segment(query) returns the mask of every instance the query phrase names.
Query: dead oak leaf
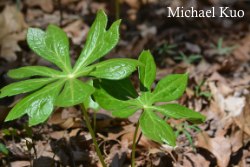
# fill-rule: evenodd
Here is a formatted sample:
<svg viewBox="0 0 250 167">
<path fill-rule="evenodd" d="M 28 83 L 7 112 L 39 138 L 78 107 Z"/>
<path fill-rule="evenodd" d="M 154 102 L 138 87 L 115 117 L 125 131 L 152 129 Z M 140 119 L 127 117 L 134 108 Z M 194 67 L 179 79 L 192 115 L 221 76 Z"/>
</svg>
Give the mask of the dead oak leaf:
<svg viewBox="0 0 250 167">
<path fill-rule="evenodd" d="M 54 8 L 52 0 L 26 0 L 25 2 L 28 6 L 32 7 L 36 6 L 40 6 L 42 10 L 48 13 L 49 13 L 53 12 Z"/>
<path fill-rule="evenodd" d="M 203 134 L 206 139 L 206 141 L 201 134 L 198 134 L 197 136 L 198 140 L 198 144 L 197 146 L 205 149 L 209 151 L 216 157 L 218 166 L 223 167 L 227 167 L 227 166 L 229 162 L 232 151 L 231 152 L 231 147 L 230 140 L 224 137 L 224 135 L 226 132 L 225 130 L 221 130 L 218 135 L 214 138 L 210 138 L 205 131 Z"/>
</svg>

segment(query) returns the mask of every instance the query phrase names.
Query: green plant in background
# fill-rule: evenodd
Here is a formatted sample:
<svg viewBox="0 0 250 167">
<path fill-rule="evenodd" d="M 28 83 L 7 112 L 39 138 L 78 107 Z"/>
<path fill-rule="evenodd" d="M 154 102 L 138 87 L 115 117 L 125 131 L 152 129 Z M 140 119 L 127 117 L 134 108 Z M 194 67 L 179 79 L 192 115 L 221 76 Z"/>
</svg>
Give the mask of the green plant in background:
<svg viewBox="0 0 250 167">
<path fill-rule="evenodd" d="M 132 155 L 132 166 L 134 166 L 135 157 L 135 142 L 139 125 L 140 125 L 143 134 L 150 139 L 160 143 L 164 142 L 169 145 L 174 147 L 176 138 L 174 133 L 170 125 L 162 119 L 156 115 L 153 111 L 156 111 L 168 117 L 179 119 L 184 118 L 193 123 L 202 123 L 205 121 L 206 117 L 197 112 L 194 111 L 178 104 L 172 103 L 161 105 L 153 105 L 158 102 L 169 102 L 177 99 L 184 93 L 188 79 L 188 74 L 178 74 L 170 75 L 162 79 L 157 85 L 154 91 L 151 94 L 151 85 L 153 84 L 156 74 L 156 66 L 153 57 L 149 51 L 143 51 L 138 59 L 147 66 L 139 66 L 139 73 L 140 85 L 141 97 L 136 91 L 129 78 L 115 81 L 103 79 L 101 80 L 94 79 L 94 86 L 96 90 L 93 95 L 96 102 L 103 108 L 107 110 L 113 110 L 112 115 L 122 118 L 128 117 L 135 113 L 139 109 L 143 110 L 136 127 L 133 144 Z"/>
<path fill-rule="evenodd" d="M 177 52 L 173 51 L 172 50 L 172 49 L 177 47 L 178 45 L 177 44 L 169 45 L 168 46 L 168 41 L 166 41 L 163 46 L 164 47 L 155 48 L 155 50 L 157 50 L 159 55 L 162 55 L 164 53 L 170 54 L 174 54 Z"/>
<path fill-rule="evenodd" d="M 199 128 L 198 129 L 196 125 L 191 125 L 184 127 L 185 123 L 183 123 L 179 126 L 180 125 L 175 125 L 175 128 L 178 129 L 174 132 L 176 137 L 177 138 L 181 132 L 185 134 L 187 137 L 193 150 L 194 150 L 194 147 L 191 135 L 190 134 L 186 129 L 193 129 L 201 134 L 205 140 L 206 142 L 206 139 L 203 134 L 201 130 Z"/>
<path fill-rule="evenodd" d="M 216 50 L 216 54 L 219 55 L 230 55 L 230 53 L 228 51 L 236 49 L 238 46 L 236 45 L 237 46 L 226 47 L 222 48 L 223 38 L 221 38 L 223 37 L 219 38 L 218 42 L 218 46 L 212 45 L 211 47 L 215 49 Z"/>
<path fill-rule="evenodd" d="M 195 93 L 196 97 L 203 96 L 207 97 L 211 97 L 214 95 L 210 94 L 210 91 L 200 91 L 201 85 L 202 87 L 205 83 L 204 77 L 202 77 L 198 85 L 197 85 L 195 89 Z"/>
<path fill-rule="evenodd" d="M 0 151 L 6 155 L 7 157 L 9 154 L 9 152 L 5 145 L 2 143 L 0 143 Z"/>
<path fill-rule="evenodd" d="M 77 79 L 78 77 L 91 76 L 99 78 L 116 80 L 125 78 L 133 72 L 136 68 L 136 66 L 144 66 L 144 64 L 137 60 L 121 58 L 113 59 L 94 64 L 91 64 L 102 57 L 115 47 L 119 39 L 119 31 L 120 19 L 112 24 L 108 31 L 106 31 L 107 21 L 107 17 L 103 10 L 99 10 L 96 18 L 90 29 L 85 46 L 80 55 L 73 68 L 71 66 L 69 51 L 69 41 L 67 35 L 58 27 L 52 24 L 46 29 L 46 33 L 40 29 L 36 28 L 28 28 L 27 41 L 30 48 L 36 53 L 45 59 L 57 65 L 61 71 L 41 66 L 34 66 L 24 67 L 9 71 L 8 76 L 14 79 L 23 79 L 35 76 L 42 76 L 43 78 L 30 79 L 11 84 L 1 89 L 0 99 L 6 96 L 11 96 L 22 93 L 32 92 L 15 105 L 10 112 L 5 120 L 8 121 L 21 117 L 25 114 L 29 115 L 29 125 L 35 125 L 46 121 L 56 106 L 67 107 L 79 104 L 81 105 L 86 121 L 102 165 L 105 166 L 104 162 L 92 129 L 89 122 L 87 113 L 82 102 L 90 96 L 95 90 L 92 86 Z"/>
<path fill-rule="evenodd" d="M 11 166 L 9 162 L 9 152 L 5 145 L 6 144 L 0 143 L 0 152 L 1 152 L 6 155 L 7 159 L 7 165 L 10 166 Z"/>
<path fill-rule="evenodd" d="M 204 56 L 200 55 L 191 55 L 188 57 L 181 51 L 179 51 L 179 54 L 182 56 L 172 58 L 175 60 L 181 60 L 185 62 L 187 64 L 189 64 L 193 62 L 198 59 L 200 59 Z"/>
<path fill-rule="evenodd" d="M 4 133 L 4 134 L 9 136 L 13 136 L 17 138 L 25 140 L 28 151 L 30 158 L 31 158 L 31 151 L 33 148 L 34 152 L 35 158 L 38 159 L 37 152 L 36 148 L 35 147 L 36 138 L 32 136 L 33 131 L 32 130 L 27 124 L 24 124 L 23 127 L 25 129 L 25 133 L 28 135 L 31 140 L 32 141 L 30 141 L 23 137 L 19 135 L 18 134 L 15 129 L 11 128 L 10 128 L 11 130 L 6 129 L 1 132 Z M 31 159 L 29 160 L 31 161 Z"/>
</svg>

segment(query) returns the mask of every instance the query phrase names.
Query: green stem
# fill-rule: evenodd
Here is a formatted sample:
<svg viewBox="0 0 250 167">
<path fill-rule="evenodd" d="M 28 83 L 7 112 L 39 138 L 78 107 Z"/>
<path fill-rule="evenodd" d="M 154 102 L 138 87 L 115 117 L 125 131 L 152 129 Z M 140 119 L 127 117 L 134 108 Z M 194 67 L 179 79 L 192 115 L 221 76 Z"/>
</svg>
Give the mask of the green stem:
<svg viewBox="0 0 250 167">
<path fill-rule="evenodd" d="M 119 0 L 115 0 L 116 10 L 116 20 L 119 20 L 120 18 L 120 7 Z"/>
<path fill-rule="evenodd" d="M 83 103 L 80 104 L 80 105 L 82 109 L 85 119 L 87 126 L 92 138 L 93 142 L 99 158 L 103 167 L 107 167 L 106 166 L 104 161 L 100 150 L 96 139 L 95 136 L 95 134 L 92 128 L 89 120 L 88 115 Z"/>
<path fill-rule="evenodd" d="M 132 160 L 131 164 L 132 162 L 131 166 L 134 167 L 135 167 L 135 151 L 136 145 L 137 141 L 136 143 L 137 134 L 139 127 L 139 122 L 138 120 L 134 134 L 133 142 L 132 151 Z"/>
<path fill-rule="evenodd" d="M 94 134 L 96 131 L 96 111 L 94 111 L 94 121 L 93 125 L 94 129 Z"/>
</svg>

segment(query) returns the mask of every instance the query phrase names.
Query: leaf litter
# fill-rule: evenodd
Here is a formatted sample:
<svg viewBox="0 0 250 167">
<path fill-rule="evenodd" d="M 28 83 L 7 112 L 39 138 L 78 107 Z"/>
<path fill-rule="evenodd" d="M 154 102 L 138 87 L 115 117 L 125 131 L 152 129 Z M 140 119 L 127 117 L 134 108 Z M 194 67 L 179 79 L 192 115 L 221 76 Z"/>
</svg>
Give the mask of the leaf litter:
<svg viewBox="0 0 250 167">
<path fill-rule="evenodd" d="M 139 53 L 143 50 L 151 49 L 157 66 L 157 75 L 152 87 L 153 90 L 159 81 L 170 74 L 189 72 L 188 88 L 180 99 L 174 103 L 184 105 L 207 116 L 206 123 L 197 126 L 202 130 L 202 135 L 195 131 L 189 130 L 196 150 L 192 150 L 189 140 L 185 134 L 180 134 L 177 139 L 177 149 L 168 148 L 152 141 L 142 135 L 141 139 L 136 149 L 136 162 L 137 166 L 228 166 L 250 166 L 249 156 L 250 126 L 250 92 L 249 85 L 250 81 L 249 48 L 250 43 L 249 28 L 247 24 L 247 19 L 243 19 L 239 22 L 229 19 L 228 24 L 216 20 L 212 23 L 206 19 L 202 20 L 178 19 L 174 20 L 177 26 L 173 27 L 166 18 L 166 7 L 172 6 L 188 5 L 181 1 L 175 1 L 167 3 L 154 0 L 120 0 L 120 16 L 123 20 L 121 27 L 121 38 L 117 47 L 104 58 L 106 59 L 120 57 L 138 59 Z M 34 126 L 32 137 L 35 141 L 35 146 L 38 156 L 36 160 L 34 150 L 28 151 L 25 140 L 31 140 L 22 127 L 28 120 L 27 115 L 17 120 L 5 123 L 1 122 L 2 130 L 13 127 L 22 138 L 0 134 L 1 143 L 5 144 L 10 153 L 9 158 L 0 153 L 1 163 L 5 165 L 20 166 L 36 165 L 43 161 L 43 166 L 100 166 L 91 138 L 87 130 L 85 121 L 78 105 L 68 108 L 61 107 L 56 108 L 46 124 Z M 20 2 L 19 7 L 15 3 L 9 4 L 1 4 L 0 22 L 1 28 L 0 37 L 1 57 L 0 62 L 2 69 L 0 75 L 1 86 L 14 81 L 6 81 L 6 72 L 15 67 L 22 67 L 30 65 L 38 65 L 43 62 L 37 59 L 35 53 L 29 50 L 26 41 L 26 30 L 28 26 L 37 27 L 44 29 L 52 22 L 60 27 L 60 5 L 55 1 L 28 1 Z M 106 163 L 111 166 L 129 166 L 131 159 L 131 144 L 135 128 L 135 122 L 139 119 L 140 112 L 134 116 L 128 119 L 113 118 L 110 113 L 102 109 L 96 113 L 96 135 Z M 72 62 L 76 61 L 81 50 L 84 46 L 89 28 L 98 9 L 103 8 L 113 20 L 115 15 L 114 6 L 111 1 L 103 2 L 96 1 L 62 0 L 61 7 L 63 18 L 61 25 L 70 40 L 70 54 Z M 238 45 L 236 49 L 228 52 L 232 55 L 216 55 L 216 51 L 209 46 L 216 45 L 220 37 L 223 37 L 223 47 Z M 200 54 L 204 57 L 189 64 L 174 59 L 180 50 L 187 56 L 194 54 Z M 163 46 L 168 41 L 170 46 L 177 43 L 177 47 L 172 49 L 177 53 L 172 55 L 167 53 L 159 54 L 155 49 Z M 199 90 L 209 92 L 213 97 L 196 96 L 195 91 L 202 77 L 204 77 L 205 82 Z M 173 127 L 185 123 L 189 126 L 190 122 L 183 120 L 176 120 L 171 118 L 166 121 Z M 200 8 L 206 8 L 209 3 L 216 5 L 223 5 L 221 1 L 207 1 L 199 3 Z M 130 78 L 135 88 L 139 93 L 138 75 L 134 73 Z M 1 105 L 1 112 L 8 112 L 5 108 L 14 101 L 8 97 Z M 94 113 L 93 109 L 88 109 L 89 116 L 94 124 Z M 194 7 L 199 4 L 195 1 L 189 1 Z M 195 27 L 203 28 L 189 28 L 190 22 Z M 15 101 L 21 97 L 16 95 Z M 234 2 L 237 7 L 239 2 Z M 224 27 L 230 25 L 230 29 Z M 161 7 L 155 8 L 158 4 Z"/>
</svg>

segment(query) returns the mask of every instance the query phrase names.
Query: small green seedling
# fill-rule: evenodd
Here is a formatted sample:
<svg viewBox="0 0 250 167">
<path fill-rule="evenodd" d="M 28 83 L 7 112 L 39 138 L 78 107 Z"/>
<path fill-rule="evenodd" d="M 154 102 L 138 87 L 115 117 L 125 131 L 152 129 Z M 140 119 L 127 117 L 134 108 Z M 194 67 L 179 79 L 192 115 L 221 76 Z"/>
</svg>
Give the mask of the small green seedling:
<svg viewBox="0 0 250 167">
<path fill-rule="evenodd" d="M 172 58 L 175 60 L 181 60 L 185 62 L 187 64 L 189 64 L 197 60 L 198 59 L 200 59 L 204 56 L 200 55 L 191 55 L 188 57 L 181 51 L 179 51 L 179 54 L 182 56 Z"/>
<path fill-rule="evenodd" d="M 30 137 L 31 141 L 27 140 L 27 139 L 22 137 L 19 135 L 18 134 L 15 129 L 11 128 L 11 130 L 6 129 L 3 131 L 1 132 L 9 136 L 10 136 L 14 135 L 13 136 L 18 138 L 21 139 L 25 140 L 27 148 L 28 148 L 29 154 L 31 157 L 31 153 L 30 153 L 32 148 L 33 148 L 36 159 L 37 159 L 37 152 L 35 146 L 35 141 L 33 137 L 32 136 L 33 131 L 32 130 L 27 124 L 24 124 L 23 127 L 26 131 L 24 132 Z"/>
<path fill-rule="evenodd" d="M 174 54 L 177 52 L 173 51 L 172 50 L 172 49 L 177 47 L 177 44 L 169 45 L 168 46 L 168 41 L 166 41 L 163 46 L 164 47 L 155 48 L 155 50 L 157 50 L 159 55 L 162 55 L 164 53 L 170 54 Z"/>
<path fill-rule="evenodd" d="M 9 152 L 5 145 L 2 143 L 0 143 L 0 151 L 6 155 L 7 157 L 9 154 Z"/>
<path fill-rule="evenodd" d="M 139 119 L 139 124 L 144 135 L 150 139 L 160 143 L 166 142 L 165 143 L 171 146 L 176 146 L 176 137 L 170 125 L 162 119 L 156 115 L 153 111 L 157 111 L 165 116 L 179 119 L 184 118 L 193 123 L 202 123 L 205 121 L 206 117 L 197 112 L 178 104 L 172 103 L 161 105 L 153 105 L 158 102 L 169 102 L 177 99 L 184 93 L 188 79 L 188 74 L 176 74 L 167 76 L 160 81 L 153 92 L 151 92 L 151 86 L 155 80 L 156 72 L 156 66 L 153 57 L 149 51 L 143 51 L 138 59 L 147 66 L 140 66 L 139 69 L 140 88 L 141 96 L 136 92 L 129 78 L 126 78 L 121 80 L 113 81 L 104 79 L 100 80 L 96 79 L 94 81 L 94 86 L 96 90 L 93 95 L 96 102 L 103 108 L 107 110 L 113 110 L 112 115 L 122 118 L 128 117 L 135 113 L 138 109 L 144 109 Z"/>
<path fill-rule="evenodd" d="M 191 135 L 190 134 L 186 129 L 193 129 L 201 134 L 205 140 L 206 140 L 206 139 L 203 134 L 201 130 L 199 128 L 198 129 L 196 125 L 191 125 L 184 127 L 185 123 L 183 123 L 179 126 L 180 125 L 175 125 L 175 127 L 177 130 L 175 132 L 176 139 L 182 131 L 183 134 L 184 132 L 187 137 L 193 150 L 194 150 L 194 147 Z"/>
<path fill-rule="evenodd" d="M 216 50 L 216 54 L 219 55 L 230 55 L 230 53 L 228 51 L 236 49 L 238 46 L 236 45 L 237 46 L 226 47 L 222 48 L 223 38 L 221 38 L 223 37 L 219 38 L 218 42 L 218 46 L 212 45 L 211 47 L 215 49 Z"/>
<path fill-rule="evenodd" d="M 210 94 L 210 91 L 200 91 L 201 86 L 203 86 L 205 82 L 204 77 L 202 77 L 199 83 L 196 87 L 195 89 L 195 93 L 196 97 L 203 96 L 207 97 L 211 97 L 214 95 Z"/>
<path fill-rule="evenodd" d="M 69 52 L 69 41 L 67 35 L 58 27 L 52 24 L 46 29 L 46 33 L 40 29 L 36 28 L 28 28 L 27 41 L 30 48 L 36 53 L 42 57 L 58 66 L 61 70 L 61 71 L 41 66 L 34 66 L 24 67 L 9 71 L 8 76 L 14 79 L 22 79 L 34 76 L 41 76 L 44 78 L 37 78 L 13 83 L 1 89 L 0 99 L 6 96 L 11 96 L 22 93 L 32 92 L 15 105 L 10 112 L 5 120 L 8 121 L 18 118 L 26 114 L 30 115 L 29 122 L 30 125 L 35 125 L 46 121 L 53 110 L 55 106 L 66 107 L 72 106 L 81 103 L 94 92 L 95 89 L 91 86 L 77 79 L 79 77 L 90 76 L 107 79 L 122 79 L 126 77 L 136 70 L 136 66 L 144 66 L 144 64 L 136 60 L 122 58 L 112 59 L 95 64 L 91 64 L 102 57 L 115 47 L 119 39 L 119 28 L 120 20 L 113 23 L 108 31 L 106 31 L 107 21 L 107 17 L 103 10 L 99 10 L 95 21 L 91 27 L 87 37 L 87 41 L 84 48 L 75 64 L 74 68 L 71 67 Z"/>
</svg>

